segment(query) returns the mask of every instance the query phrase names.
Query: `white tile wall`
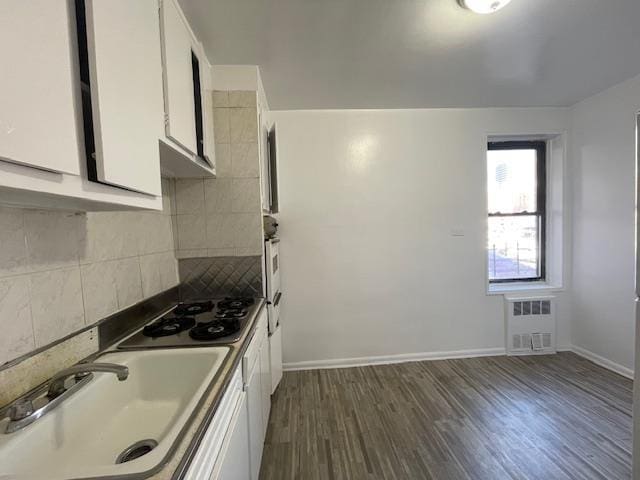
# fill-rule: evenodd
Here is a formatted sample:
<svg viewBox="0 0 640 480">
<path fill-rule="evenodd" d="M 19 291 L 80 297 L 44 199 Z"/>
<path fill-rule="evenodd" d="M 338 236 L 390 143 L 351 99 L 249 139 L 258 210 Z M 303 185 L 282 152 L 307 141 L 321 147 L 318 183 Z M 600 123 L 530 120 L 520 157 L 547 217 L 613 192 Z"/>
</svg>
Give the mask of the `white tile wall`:
<svg viewBox="0 0 640 480">
<path fill-rule="evenodd" d="M 231 211 L 234 213 L 249 213 L 258 212 L 261 210 L 260 197 L 260 184 L 258 178 L 239 178 L 237 179 L 233 179 L 232 188 L 232 194 Z"/>
<path fill-rule="evenodd" d="M 252 91 L 228 91 L 228 107 L 249 107 L 256 108 L 257 104 L 257 97 L 256 92 Z"/>
<path fill-rule="evenodd" d="M 111 313 L 118 310 L 118 300 L 117 293 L 113 271 L 115 265 L 115 261 L 105 261 L 81 266 L 81 276 L 83 288 L 83 298 L 86 322 L 91 323 L 107 316 Z"/>
<path fill-rule="evenodd" d="M 226 178 L 234 176 L 233 172 L 232 159 L 232 145 L 228 143 L 219 143 L 215 145 L 216 159 L 215 157 L 216 165 L 216 176 L 218 179 L 222 178 Z"/>
<path fill-rule="evenodd" d="M 175 210 L 174 180 L 163 179 L 163 212 L 107 212 L 75 213 L 0 207 L 0 332 L 0 365 L 61 338 L 141 300 L 178 284 L 178 278 L 172 217 Z"/>
<path fill-rule="evenodd" d="M 73 266 L 60 269 L 35 273 L 31 275 L 31 313 L 36 347 L 44 346 L 85 326 L 84 309 L 82 299 L 82 288 L 79 266 Z"/>
<path fill-rule="evenodd" d="M 24 230 L 24 218 L 22 211 L 13 209 L 0 209 L 0 224 L 2 227 L 0 230 L 0 262 L 0 276 L 21 273 L 27 271 L 27 255 L 26 240 Z"/>
<path fill-rule="evenodd" d="M 78 247 L 79 241 L 83 236 L 80 232 L 83 225 L 82 216 L 71 213 L 31 210 L 25 210 L 24 215 L 24 230 L 26 240 L 29 266 L 31 270 L 49 270 L 78 264 L 80 252 Z"/>
<path fill-rule="evenodd" d="M 260 196 L 260 175 L 256 92 L 246 91 L 213 91 L 214 117 L 214 137 L 216 144 L 216 163 L 217 179 L 182 179 L 176 181 L 176 215 L 175 222 L 177 233 L 177 258 L 186 258 L 202 256 L 241 256 L 260 255 L 262 251 L 262 218 Z"/>
<path fill-rule="evenodd" d="M 214 122 L 215 138 L 216 143 L 230 143 L 230 125 L 229 121 L 230 109 L 228 108 L 214 108 L 214 114 L 213 118 Z"/>
<path fill-rule="evenodd" d="M 204 205 L 205 203 L 207 213 L 219 213 L 230 212 L 232 211 L 233 193 L 232 188 L 235 180 L 231 178 L 218 178 L 216 179 L 206 179 L 204 182 Z"/>
<path fill-rule="evenodd" d="M 204 209 L 204 190 L 203 181 L 200 179 L 183 179 L 176 183 L 176 200 L 177 214 L 194 214 L 201 213 Z"/>
<path fill-rule="evenodd" d="M 17 276 L 0 280 L 0 323 L 3 329 L 3 333 L 0 337 L 0 351 L 2 355 L 0 361 L 20 356 L 27 353 L 35 348 L 35 343 L 29 301 L 30 286 L 28 276 Z"/>
<path fill-rule="evenodd" d="M 178 243 L 178 250 L 186 250 L 206 248 L 206 226 L 204 218 L 204 214 L 200 215 L 185 214 L 181 215 L 177 215 Z"/>
<path fill-rule="evenodd" d="M 256 107 L 251 108 L 230 108 L 228 117 L 229 119 L 229 127 L 230 143 L 242 143 L 257 142 L 257 120 Z M 215 109 L 218 110 L 225 110 L 223 109 Z"/>
<path fill-rule="evenodd" d="M 216 90 L 212 92 L 213 98 L 213 104 L 214 108 L 220 108 L 229 107 L 229 91 L 224 91 Z"/>
<path fill-rule="evenodd" d="M 256 141 L 255 143 L 243 143 L 230 145 L 231 165 L 231 176 L 235 178 L 259 178 L 259 160 L 258 145 Z"/>
<path fill-rule="evenodd" d="M 234 238 L 234 229 L 235 227 L 233 215 L 229 213 L 217 213 L 208 213 L 206 217 L 206 244 L 208 248 L 231 248 L 235 247 Z"/>
</svg>

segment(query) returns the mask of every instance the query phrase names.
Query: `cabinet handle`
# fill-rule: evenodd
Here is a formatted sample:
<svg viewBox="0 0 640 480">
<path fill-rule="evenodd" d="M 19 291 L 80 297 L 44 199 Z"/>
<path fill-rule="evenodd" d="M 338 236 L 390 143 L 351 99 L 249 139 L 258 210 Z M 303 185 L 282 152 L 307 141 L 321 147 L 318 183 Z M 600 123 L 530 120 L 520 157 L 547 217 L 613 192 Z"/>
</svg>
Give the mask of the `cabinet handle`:
<svg viewBox="0 0 640 480">
<path fill-rule="evenodd" d="M 273 302 L 274 306 L 278 306 L 278 305 L 280 302 L 282 295 L 282 293 L 280 292 L 278 292 L 275 297 Z"/>
</svg>

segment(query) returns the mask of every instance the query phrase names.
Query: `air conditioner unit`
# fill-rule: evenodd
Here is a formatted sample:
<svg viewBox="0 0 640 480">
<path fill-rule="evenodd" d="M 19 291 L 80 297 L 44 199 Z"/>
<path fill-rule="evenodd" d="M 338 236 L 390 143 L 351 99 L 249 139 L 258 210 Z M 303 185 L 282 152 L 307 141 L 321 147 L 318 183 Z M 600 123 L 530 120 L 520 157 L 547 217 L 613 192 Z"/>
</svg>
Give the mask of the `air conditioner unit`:
<svg viewBox="0 0 640 480">
<path fill-rule="evenodd" d="M 519 297 L 511 296 L 505 296 L 505 312 L 506 350 L 508 355 L 528 355 L 556 353 L 556 304 L 554 296 Z"/>
</svg>

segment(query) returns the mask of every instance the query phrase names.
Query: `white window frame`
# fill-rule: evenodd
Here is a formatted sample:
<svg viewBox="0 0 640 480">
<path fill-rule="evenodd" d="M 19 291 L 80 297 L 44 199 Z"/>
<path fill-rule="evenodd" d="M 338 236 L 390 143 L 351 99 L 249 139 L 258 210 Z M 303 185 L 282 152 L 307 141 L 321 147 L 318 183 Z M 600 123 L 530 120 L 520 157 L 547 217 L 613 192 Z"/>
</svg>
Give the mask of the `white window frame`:
<svg viewBox="0 0 640 480">
<path fill-rule="evenodd" d="M 567 152 L 567 136 L 566 131 L 556 132 L 518 135 L 495 133 L 487 133 L 484 139 L 482 157 L 485 165 L 483 183 L 485 198 L 485 234 L 483 238 L 484 272 L 486 295 L 501 295 L 517 292 L 540 292 L 563 291 L 566 284 L 565 273 L 565 261 L 569 248 L 567 231 L 569 226 L 567 184 L 566 172 Z M 486 166 L 488 146 L 489 142 L 527 141 L 542 140 L 547 143 L 546 168 L 546 192 L 547 196 L 546 227 L 546 279 L 542 281 L 534 281 L 499 283 L 490 283 L 488 274 L 489 262 L 487 253 L 488 235 L 488 187 Z"/>
</svg>

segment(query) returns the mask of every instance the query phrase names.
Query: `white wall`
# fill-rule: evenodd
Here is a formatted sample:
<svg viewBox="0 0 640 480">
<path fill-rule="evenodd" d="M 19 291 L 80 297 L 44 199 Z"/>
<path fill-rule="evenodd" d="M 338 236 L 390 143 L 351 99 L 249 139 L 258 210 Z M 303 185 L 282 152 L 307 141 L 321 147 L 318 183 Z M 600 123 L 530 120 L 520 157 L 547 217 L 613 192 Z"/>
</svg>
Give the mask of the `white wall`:
<svg viewBox="0 0 640 480">
<path fill-rule="evenodd" d="M 635 173 L 635 115 L 640 107 L 640 77 L 636 77 L 577 104 L 571 110 L 571 166 L 574 196 L 573 201 L 573 311 L 572 340 L 575 345 L 630 369 L 634 368 L 634 346 L 635 324 L 634 301 L 634 257 Z"/>
<path fill-rule="evenodd" d="M 504 348 L 502 297 L 485 295 L 486 196 L 484 151 L 487 134 L 521 135 L 563 132 L 567 127 L 567 109 L 435 109 L 431 110 L 335 111 L 306 111 L 272 112 L 278 126 L 282 253 L 284 359 L 285 363 L 412 353 Z M 559 345 L 569 345 L 569 302 L 561 298 L 559 309 Z M 451 229 L 463 228 L 464 237 L 452 237 Z"/>
</svg>

